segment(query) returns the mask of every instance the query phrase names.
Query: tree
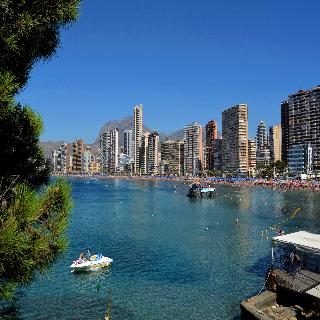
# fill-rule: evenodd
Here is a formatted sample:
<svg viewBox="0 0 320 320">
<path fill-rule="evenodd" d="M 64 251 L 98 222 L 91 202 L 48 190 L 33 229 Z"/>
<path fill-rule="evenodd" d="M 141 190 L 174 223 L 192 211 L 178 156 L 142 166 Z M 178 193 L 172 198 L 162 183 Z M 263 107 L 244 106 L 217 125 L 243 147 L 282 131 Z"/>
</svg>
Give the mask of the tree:
<svg viewBox="0 0 320 320">
<path fill-rule="evenodd" d="M 33 65 L 41 59 L 48 59 L 56 52 L 59 42 L 60 31 L 62 27 L 66 27 L 77 18 L 80 0 L 0 0 L 0 66 L 1 74 L 9 73 L 15 77 L 15 81 L 21 89 L 26 83 Z"/>
<path fill-rule="evenodd" d="M 46 270 L 64 248 L 66 243 L 64 233 L 71 207 L 71 188 L 66 181 L 58 180 L 45 187 L 49 180 L 49 167 L 39 146 L 39 138 L 43 128 L 41 117 L 32 111 L 30 107 L 21 105 L 15 101 L 15 94 L 25 86 L 33 65 L 42 59 L 49 59 L 55 52 L 59 44 L 60 30 L 76 19 L 80 0 L 0 0 L 0 143 L 1 147 L 0 166 L 0 298 L 6 299 L 12 297 L 16 286 L 29 284 L 37 272 Z"/>
</svg>

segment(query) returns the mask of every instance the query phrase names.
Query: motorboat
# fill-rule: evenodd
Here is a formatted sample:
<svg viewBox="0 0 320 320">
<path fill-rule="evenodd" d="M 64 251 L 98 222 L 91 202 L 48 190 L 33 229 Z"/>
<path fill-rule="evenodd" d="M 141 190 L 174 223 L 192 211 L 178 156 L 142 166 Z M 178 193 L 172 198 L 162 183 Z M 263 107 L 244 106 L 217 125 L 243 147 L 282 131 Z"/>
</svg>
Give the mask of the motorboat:
<svg viewBox="0 0 320 320">
<path fill-rule="evenodd" d="M 210 197 L 212 197 L 215 193 L 215 188 L 214 188 L 209 185 L 203 185 L 199 183 L 194 183 L 189 186 L 189 191 L 187 195 L 188 197 L 193 198 L 201 198 L 205 196 Z"/>
<path fill-rule="evenodd" d="M 113 261 L 111 258 L 103 256 L 102 254 L 97 254 L 99 255 L 94 255 L 85 257 L 80 255 L 80 258 L 74 261 L 73 262 L 70 266 L 71 270 L 71 272 L 84 272 L 96 270 L 100 269 L 104 267 L 108 267 Z"/>
</svg>

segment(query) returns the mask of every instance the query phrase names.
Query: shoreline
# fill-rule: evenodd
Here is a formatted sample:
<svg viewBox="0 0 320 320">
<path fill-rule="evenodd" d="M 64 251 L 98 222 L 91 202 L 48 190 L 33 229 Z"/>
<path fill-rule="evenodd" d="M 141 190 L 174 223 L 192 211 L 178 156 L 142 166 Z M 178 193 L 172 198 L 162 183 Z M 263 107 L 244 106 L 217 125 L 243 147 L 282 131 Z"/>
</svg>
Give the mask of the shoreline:
<svg viewBox="0 0 320 320">
<path fill-rule="evenodd" d="M 198 181 L 200 181 L 205 184 L 216 185 L 227 185 L 237 187 L 255 187 L 266 188 L 281 191 L 293 191 L 306 190 L 314 192 L 320 192 L 320 182 L 312 181 L 285 180 L 277 181 L 266 181 L 262 179 L 248 180 L 244 179 L 230 178 L 217 178 L 213 177 L 201 178 L 174 177 L 154 176 L 121 176 L 113 175 L 115 176 L 99 175 L 87 175 L 83 174 L 79 175 L 75 174 L 71 174 L 61 175 L 53 174 L 50 176 L 59 177 L 75 178 L 84 179 L 100 179 L 104 180 L 111 179 L 134 180 L 161 181 L 169 181 L 183 183 L 192 183 Z"/>
</svg>

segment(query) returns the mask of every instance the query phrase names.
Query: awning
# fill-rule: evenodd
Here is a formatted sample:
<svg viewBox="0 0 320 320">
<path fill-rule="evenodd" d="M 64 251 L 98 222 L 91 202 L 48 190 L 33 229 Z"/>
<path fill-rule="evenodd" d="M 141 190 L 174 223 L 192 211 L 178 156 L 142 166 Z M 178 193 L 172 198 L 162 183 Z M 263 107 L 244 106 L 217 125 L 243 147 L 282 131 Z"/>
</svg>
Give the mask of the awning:
<svg viewBox="0 0 320 320">
<path fill-rule="evenodd" d="M 318 234 L 311 233 L 304 231 L 300 231 L 298 232 L 292 233 L 280 236 L 274 237 L 272 239 L 272 243 L 275 244 L 279 243 L 280 244 L 290 244 L 303 247 L 309 249 L 309 250 L 318 251 L 320 252 L 320 235 Z"/>
</svg>

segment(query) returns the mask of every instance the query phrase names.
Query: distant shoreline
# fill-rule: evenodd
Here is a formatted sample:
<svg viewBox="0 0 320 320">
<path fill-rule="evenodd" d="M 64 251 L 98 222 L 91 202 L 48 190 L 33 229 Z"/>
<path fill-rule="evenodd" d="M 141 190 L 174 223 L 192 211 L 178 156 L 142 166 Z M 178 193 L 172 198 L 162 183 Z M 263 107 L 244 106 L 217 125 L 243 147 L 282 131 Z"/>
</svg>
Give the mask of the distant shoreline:
<svg viewBox="0 0 320 320">
<path fill-rule="evenodd" d="M 145 176 L 123 176 L 91 175 L 80 175 L 72 174 L 62 175 L 52 174 L 52 176 L 59 177 L 59 176 L 63 177 L 83 179 L 94 178 L 104 180 L 111 179 L 134 180 L 161 181 L 168 181 L 184 183 L 186 182 L 190 184 L 196 181 L 201 182 L 205 184 L 216 185 L 228 185 L 238 187 L 261 187 L 270 189 L 287 191 L 308 190 L 314 192 L 320 192 L 320 182 L 308 181 L 289 180 L 281 181 L 266 181 L 262 179 L 259 179 L 251 181 L 238 180 L 233 180 L 234 178 L 225 179 L 212 177 L 204 178 L 171 177 Z"/>
</svg>

